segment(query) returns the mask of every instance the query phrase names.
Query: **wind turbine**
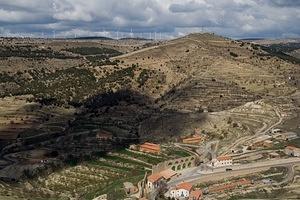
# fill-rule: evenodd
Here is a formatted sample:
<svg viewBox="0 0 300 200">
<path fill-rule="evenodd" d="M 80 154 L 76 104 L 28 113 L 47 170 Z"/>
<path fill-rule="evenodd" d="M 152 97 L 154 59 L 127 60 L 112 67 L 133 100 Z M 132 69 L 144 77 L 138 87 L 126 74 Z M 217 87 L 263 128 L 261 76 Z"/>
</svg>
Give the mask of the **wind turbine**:
<svg viewBox="0 0 300 200">
<path fill-rule="evenodd" d="M 133 32 L 132 27 L 131 30 L 130 36 L 132 39 L 134 35 Z"/>
</svg>

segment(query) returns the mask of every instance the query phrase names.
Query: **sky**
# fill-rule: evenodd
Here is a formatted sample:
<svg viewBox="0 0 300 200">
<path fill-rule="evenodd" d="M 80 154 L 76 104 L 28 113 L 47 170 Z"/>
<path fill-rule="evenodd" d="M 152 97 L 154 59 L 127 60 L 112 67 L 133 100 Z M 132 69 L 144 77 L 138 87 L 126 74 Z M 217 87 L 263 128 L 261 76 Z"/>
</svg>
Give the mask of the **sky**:
<svg viewBox="0 0 300 200">
<path fill-rule="evenodd" d="M 300 37 L 300 0 L 0 0 L 0 36 L 49 37 L 69 37 L 92 36 L 104 36 L 116 38 L 125 37 L 141 37 L 162 39 L 182 36 L 192 32 L 211 32 L 228 37 L 235 38 L 289 38 Z"/>
</svg>

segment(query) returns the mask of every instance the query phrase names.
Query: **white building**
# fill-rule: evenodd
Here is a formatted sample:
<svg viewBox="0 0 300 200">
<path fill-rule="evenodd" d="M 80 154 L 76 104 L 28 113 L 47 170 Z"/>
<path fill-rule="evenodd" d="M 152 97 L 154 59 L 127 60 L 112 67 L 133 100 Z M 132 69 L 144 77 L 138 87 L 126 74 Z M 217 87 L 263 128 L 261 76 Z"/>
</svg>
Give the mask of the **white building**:
<svg viewBox="0 0 300 200">
<path fill-rule="evenodd" d="M 233 163 L 233 161 L 231 157 L 229 156 L 221 156 L 217 157 L 218 158 L 212 160 L 212 167 L 218 167 L 231 166 Z"/>
<path fill-rule="evenodd" d="M 178 174 L 174 171 L 170 169 L 167 169 L 158 173 L 151 174 L 151 175 L 147 177 L 147 184 L 148 190 L 152 191 L 151 190 L 159 188 L 162 184 L 169 181 Z"/>
<path fill-rule="evenodd" d="M 299 157 L 300 157 L 300 148 L 299 148 L 292 146 L 287 146 L 284 151 L 285 153 L 286 154 L 290 156 Z"/>
<path fill-rule="evenodd" d="M 173 198 L 177 199 L 188 198 L 190 195 L 190 193 L 192 189 L 192 184 L 185 182 L 184 182 L 180 184 L 170 190 L 170 197 Z"/>
<path fill-rule="evenodd" d="M 149 176 L 148 176 L 147 180 L 147 184 L 148 190 L 152 191 L 153 190 L 159 187 L 160 187 L 161 184 L 164 178 L 158 173 L 157 174 L 153 174 Z"/>
</svg>

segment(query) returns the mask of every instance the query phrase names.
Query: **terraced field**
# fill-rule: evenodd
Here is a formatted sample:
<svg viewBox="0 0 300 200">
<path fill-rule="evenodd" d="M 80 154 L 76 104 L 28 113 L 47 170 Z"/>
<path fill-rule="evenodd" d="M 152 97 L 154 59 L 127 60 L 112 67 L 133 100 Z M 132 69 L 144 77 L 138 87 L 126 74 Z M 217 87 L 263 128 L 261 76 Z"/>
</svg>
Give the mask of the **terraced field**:
<svg viewBox="0 0 300 200">
<path fill-rule="evenodd" d="M 24 138 L 45 134 L 49 134 L 53 133 L 62 132 L 65 128 L 67 122 L 73 120 L 73 115 L 75 110 L 71 108 L 69 109 L 50 106 L 42 106 L 38 103 L 32 102 L 32 103 L 27 101 L 32 97 L 28 96 L 21 96 L 17 97 L 7 97 L 0 100 L 0 139 L 16 139 L 17 137 Z"/>
<path fill-rule="evenodd" d="M 181 157 L 183 155 L 189 156 L 188 152 L 177 150 L 179 151 L 171 151 L 172 147 L 168 146 L 163 148 L 164 150 L 162 155 L 158 156 L 130 150 L 123 150 L 108 154 L 100 158 L 85 161 L 78 165 L 65 168 L 55 172 L 24 183 L 8 185 L 4 183 L 0 183 L 2 186 L 7 187 L 5 190 L 0 186 L 0 197 L 7 195 L 19 199 L 31 198 L 33 195 L 37 199 L 67 199 L 71 197 L 75 197 L 83 199 L 91 199 L 102 194 L 108 194 L 111 199 L 121 199 L 125 197 L 125 193 L 123 189 L 123 182 L 129 181 L 136 185 L 138 181 L 142 180 L 146 172 L 150 172 L 151 166 L 165 160 Z"/>
</svg>

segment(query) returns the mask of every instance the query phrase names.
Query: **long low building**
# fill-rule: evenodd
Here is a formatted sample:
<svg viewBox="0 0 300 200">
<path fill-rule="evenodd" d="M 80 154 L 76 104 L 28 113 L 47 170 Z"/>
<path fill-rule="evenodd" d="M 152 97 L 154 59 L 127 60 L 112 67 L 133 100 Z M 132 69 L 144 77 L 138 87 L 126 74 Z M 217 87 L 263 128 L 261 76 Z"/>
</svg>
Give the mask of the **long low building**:
<svg viewBox="0 0 300 200">
<path fill-rule="evenodd" d="M 139 147 L 139 150 L 143 152 L 156 154 L 160 154 L 161 150 L 160 146 L 161 145 L 147 142 L 143 144 L 142 143 Z"/>
<path fill-rule="evenodd" d="M 178 174 L 174 171 L 170 169 L 167 169 L 158 173 L 151 174 L 151 175 L 147 177 L 147 184 L 148 190 L 152 191 L 153 190 L 160 187 L 163 183 L 164 182 L 166 182 L 170 180 Z"/>
<path fill-rule="evenodd" d="M 202 143 L 203 137 L 199 136 L 201 135 L 196 134 L 194 135 L 193 135 L 190 137 L 189 137 L 182 139 L 182 142 L 185 144 L 199 144 L 201 141 Z"/>
<path fill-rule="evenodd" d="M 231 156 L 226 156 L 227 155 L 223 156 L 220 156 L 215 159 L 212 160 L 211 165 L 213 167 L 218 167 L 231 166 L 233 164 L 233 160 Z"/>
</svg>

